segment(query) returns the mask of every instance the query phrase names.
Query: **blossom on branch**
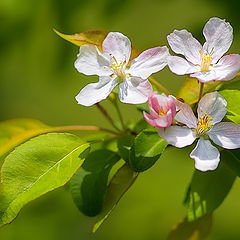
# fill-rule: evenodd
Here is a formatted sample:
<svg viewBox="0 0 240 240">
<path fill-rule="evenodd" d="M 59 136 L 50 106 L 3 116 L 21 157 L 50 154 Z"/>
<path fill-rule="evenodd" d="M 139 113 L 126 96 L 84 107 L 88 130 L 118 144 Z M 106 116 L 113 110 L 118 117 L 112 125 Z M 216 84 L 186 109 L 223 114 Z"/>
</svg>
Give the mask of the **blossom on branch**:
<svg viewBox="0 0 240 240">
<path fill-rule="evenodd" d="M 190 106 L 187 104 L 176 100 L 177 112 L 175 120 L 186 126 L 180 126 L 174 125 L 164 129 L 159 129 L 159 135 L 170 144 L 179 148 L 191 145 L 198 137 L 199 139 L 196 146 L 189 156 L 194 159 L 196 169 L 203 171 L 212 170 L 216 169 L 220 160 L 220 154 L 218 150 L 210 141 L 211 140 L 218 146 L 228 149 L 233 149 L 240 148 L 240 125 L 230 122 L 221 122 L 227 111 L 226 107 L 227 103 L 223 97 L 218 92 L 206 93 L 203 98 L 199 102 L 197 110 L 198 114 L 198 120 L 195 116 Z"/>
<path fill-rule="evenodd" d="M 160 95 L 156 92 L 152 92 L 151 96 L 149 97 L 148 102 L 150 110 L 150 114 L 143 112 L 144 117 L 147 122 L 151 125 L 158 128 L 165 128 L 171 126 L 172 123 L 174 119 L 176 113 L 176 109 L 175 98 L 171 95 L 167 97 L 164 93 Z"/>
<path fill-rule="evenodd" d="M 179 75 L 190 74 L 191 77 L 196 78 L 203 83 L 214 80 L 221 81 L 231 80 L 235 77 L 240 68 L 240 55 L 236 54 L 231 54 L 223 56 L 231 46 L 233 38 L 233 30 L 230 24 L 224 20 L 214 17 L 213 16 L 206 24 L 203 30 L 203 34 L 206 40 L 203 46 L 186 30 L 173 30 L 175 31 L 166 37 L 170 46 L 175 53 L 183 55 L 187 59 L 177 56 L 170 56 L 168 59 L 168 66 L 172 72 Z"/>
<path fill-rule="evenodd" d="M 131 53 L 131 43 L 129 39 L 121 33 L 115 32 L 110 32 L 103 42 L 102 47 L 103 53 L 101 53 L 97 47 L 98 46 L 85 44 L 80 47 L 80 51 L 77 59 L 75 63 L 75 68 L 81 73 L 88 75 L 99 75 L 99 82 L 89 84 L 82 89 L 76 98 L 79 104 L 86 106 L 90 106 L 106 98 L 119 83 L 119 100 L 124 103 L 138 104 L 146 102 L 152 91 L 152 87 L 147 78 L 152 74 L 161 70 L 167 65 L 167 58 L 169 55 L 168 47 L 157 47 L 149 49 L 143 52 L 128 65 Z"/>
</svg>

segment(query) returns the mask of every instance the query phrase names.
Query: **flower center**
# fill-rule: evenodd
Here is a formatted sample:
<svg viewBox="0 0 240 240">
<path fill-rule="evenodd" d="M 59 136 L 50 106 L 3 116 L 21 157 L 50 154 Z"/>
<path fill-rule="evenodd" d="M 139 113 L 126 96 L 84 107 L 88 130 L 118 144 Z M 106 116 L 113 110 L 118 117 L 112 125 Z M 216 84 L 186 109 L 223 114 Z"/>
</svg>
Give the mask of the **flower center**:
<svg viewBox="0 0 240 240">
<path fill-rule="evenodd" d="M 203 117 L 199 117 L 198 125 L 197 130 L 197 134 L 198 136 L 202 136 L 209 130 L 213 127 L 213 126 L 212 122 L 211 124 L 212 118 L 210 115 L 204 114 L 204 116 Z"/>
<path fill-rule="evenodd" d="M 110 69 L 111 67 L 112 69 L 113 70 L 115 75 L 117 76 L 119 80 L 123 80 L 126 76 L 125 71 L 126 60 L 118 62 L 115 57 L 111 55 L 112 62 L 110 66 L 109 64 Z"/>
<path fill-rule="evenodd" d="M 200 52 L 200 59 L 201 63 L 200 64 L 201 72 L 206 72 L 210 71 L 209 67 L 210 67 L 212 60 L 213 48 L 210 53 L 205 52 L 207 51 L 202 52 L 202 50 L 198 51 Z"/>
<path fill-rule="evenodd" d="M 160 107 L 158 112 L 158 116 L 161 117 L 166 115 L 167 113 L 166 109 L 165 111 L 162 107 Z"/>
</svg>

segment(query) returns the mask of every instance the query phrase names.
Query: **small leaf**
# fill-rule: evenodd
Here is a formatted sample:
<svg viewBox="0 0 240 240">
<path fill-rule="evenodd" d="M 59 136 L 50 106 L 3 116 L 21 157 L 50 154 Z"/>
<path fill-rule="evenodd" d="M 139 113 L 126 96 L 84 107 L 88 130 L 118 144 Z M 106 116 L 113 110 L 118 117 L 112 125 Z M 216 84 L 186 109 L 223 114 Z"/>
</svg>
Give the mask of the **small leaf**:
<svg viewBox="0 0 240 240">
<path fill-rule="evenodd" d="M 178 94 L 178 97 L 184 99 L 184 103 L 185 102 L 191 105 L 197 102 L 198 100 L 200 89 L 200 83 L 194 78 L 187 78 L 183 84 Z M 206 83 L 204 85 L 203 94 L 214 91 L 223 83 L 218 81 L 212 81 L 214 82 Z"/>
<path fill-rule="evenodd" d="M 84 142 L 78 137 L 71 134 L 55 133 L 51 133 L 34 138 L 18 147 L 7 156 L 1 170 L 3 188 L 3 192 L 0 196 L 0 226 L 10 222 L 15 218 L 22 207 L 29 202 L 48 192 L 53 190 L 63 185 L 70 180 L 73 175 L 82 164 L 89 150 L 89 144 Z"/>
<path fill-rule="evenodd" d="M 128 163 L 129 163 L 130 151 L 135 137 L 132 135 L 123 135 L 125 136 L 121 136 L 118 140 L 118 147 L 120 156 Z"/>
<path fill-rule="evenodd" d="M 100 49 L 98 50 L 102 51 L 102 43 L 108 33 L 107 31 L 99 30 L 88 31 L 70 35 L 64 34 L 54 29 L 55 33 L 57 34 L 64 39 L 78 46 L 79 46 L 86 44 L 90 44 L 95 45 Z M 140 50 L 137 48 L 132 44 L 132 49 L 130 61 L 131 60 L 135 58 L 140 54 Z"/>
<path fill-rule="evenodd" d="M 103 40 L 105 39 L 108 33 L 107 31 L 99 30 L 88 31 L 70 35 L 65 34 L 61 33 L 55 29 L 54 28 L 55 33 L 61 37 L 62 38 L 78 46 L 80 46 L 85 44 L 89 44 L 96 45 L 99 49 L 100 47 L 101 49 Z"/>
<path fill-rule="evenodd" d="M 129 167 L 126 163 L 124 166 L 119 169 L 119 170 L 112 179 L 109 185 L 107 190 L 106 195 L 101 213 L 97 216 L 96 221 L 96 223 L 93 228 L 93 232 L 96 232 L 103 222 L 107 219 L 118 203 L 123 196 L 132 185 L 135 181 L 138 175 L 139 174 L 135 172 L 131 169 Z"/>
<path fill-rule="evenodd" d="M 139 172 L 144 171 L 152 167 L 159 158 L 165 149 L 168 144 L 166 141 L 161 138 L 160 137 L 156 131 L 154 130 L 146 129 L 148 130 L 143 130 L 135 139 L 133 145 L 131 149 L 129 165 L 136 171 Z"/>
<path fill-rule="evenodd" d="M 105 149 L 101 149 L 90 153 L 82 167 L 81 167 L 73 177 L 70 182 L 71 187 L 71 191 L 74 202 L 78 208 L 81 212 L 88 216 L 96 216 L 101 211 L 105 194 L 106 192 L 109 174 L 113 166 L 120 160 L 120 156 L 116 153 Z"/>
<path fill-rule="evenodd" d="M 203 172 L 196 170 L 194 174 L 191 182 L 189 188 L 186 198 L 185 203 L 188 209 L 188 220 L 193 221 L 212 212 L 218 208 L 228 194 L 236 177 L 236 176 L 230 168 L 228 168 L 224 161 L 221 161 L 217 169 L 212 171 Z"/>
<path fill-rule="evenodd" d="M 201 240 L 207 237 L 209 234 L 211 230 L 213 222 L 213 218 L 212 214 L 209 214 L 193 222 L 189 222 L 188 223 L 187 218 L 185 218 L 179 222 L 176 226 L 174 226 L 172 230 L 168 236 L 167 240 Z"/>
</svg>

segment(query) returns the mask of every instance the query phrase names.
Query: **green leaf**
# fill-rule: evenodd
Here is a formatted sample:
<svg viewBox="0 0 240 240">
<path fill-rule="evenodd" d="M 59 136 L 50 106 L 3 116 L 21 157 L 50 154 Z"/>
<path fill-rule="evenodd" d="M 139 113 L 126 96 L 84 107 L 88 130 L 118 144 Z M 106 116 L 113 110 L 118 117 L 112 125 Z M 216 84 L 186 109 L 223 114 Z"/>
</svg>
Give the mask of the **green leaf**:
<svg viewBox="0 0 240 240">
<path fill-rule="evenodd" d="M 240 91 L 238 90 L 224 90 L 219 92 L 219 94 L 220 94 L 224 97 L 227 102 L 227 107 L 228 113 L 226 114 L 231 114 L 236 116 L 240 116 L 240 110 L 239 106 L 240 98 Z"/>
<path fill-rule="evenodd" d="M 81 212 L 88 216 L 96 216 L 101 211 L 105 194 L 106 192 L 109 174 L 113 166 L 120 160 L 120 156 L 117 153 L 104 149 L 100 150 L 97 150 L 89 154 L 85 162 L 81 168 L 77 172 L 73 177 L 70 182 L 71 187 L 71 191 L 74 202 L 78 208 Z"/>
<path fill-rule="evenodd" d="M 198 100 L 200 89 L 200 83 L 194 78 L 187 78 L 183 84 L 178 94 L 178 97 L 183 99 L 184 101 L 185 102 L 191 105 L 197 102 Z M 217 81 L 213 82 L 215 81 L 208 83 L 204 83 L 203 94 L 214 91 L 220 87 L 222 83 L 222 82 Z"/>
<path fill-rule="evenodd" d="M 240 71 L 233 80 L 229 81 L 222 82 L 222 84 L 219 89 L 219 90 L 230 89 L 236 89 L 240 90 Z"/>
<path fill-rule="evenodd" d="M 130 151 L 135 137 L 132 135 L 123 135 L 125 136 L 121 136 L 118 140 L 118 147 L 120 156 L 128 163 L 129 163 Z"/>
<path fill-rule="evenodd" d="M 218 208 L 228 194 L 231 188 L 236 176 L 232 170 L 222 161 L 221 161 L 217 169 L 212 171 L 203 172 L 196 170 L 194 174 L 191 182 L 189 188 L 186 198 L 185 203 L 188 209 L 188 220 L 193 221 L 212 212 L 217 208 Z M 224 156 L 220 157 L 223 159 Z"/>
<path fill-rule="evenodd" d="M 135 107 L 137 107 L 137 111 L 138 110 L 141 112 L 146 111 L 144 112 L 150 113 L 150 109 L 148 103 L 147 102 L 145 103 L 139 104 Z"/>
<path fill-rule="evenodd" d="M 64 39 L 78 46 L 80 46 L 84 44 L 90 44 L 95 45 L 98 47 L 101 52 L 102 50 L 102 43 L 108 33 L 107 31 L 99 30 L 88 31 L 70 35 L 61 33 L 58 31 L 54 29 L 55 33 Z M 131 60 L 135 58 L 140 54 L 140 50 L 138 49 L 132 44 L 132 49 L 130 61 Z"/>
<path fill-rule="evenodd" d="M 167 240 L 201 240 L 207 237 L 209 234 L 211 230 L 213 222 L 213 218 L 212 214 L 209 214 L 193 222 L 188 222 L 186 217 L 178 223 L 178 224 L 174 226 L 172 230 L 169 234 Z"/>
<path fill-rule="evenodd" d="M 156 131 L 154 130 L 146 129 L 148 130 L 143 130 L 135 139 L 133 145 L 131 149 L 130 158 L 129 164 L 135 171 L 140 172 L 144 171 L 152 167 L 159 158 L 165 149 L 168 144 L 166 141 L 161 138 L 160 137 Z"/>
<path fill-rule="evenodd" d="M 27 140 L 42 133 L 46 133 L 47 131 L 50 127 L 44 124 L 37 120 L 31 119 L 12 119 L 14 120 L 9 120 L 1 122 L 0 125 L 0 165 L 2 165 L 4 157 L 15 147 Z"/>
<path fill-rule="evenodd" d="M 9 141 L 10 139 L 15 137 L 18 135 L 19 135 L 28 130 L 35 130 L 41 128 L 47 128 L 48 126 L 37 120 L 33 119 L 12 119 L 14 120 L 9 120 L 1 122 L 0 125 L 0 145 L 2 145 Z"/>
<path fill-rule="evenodd" d="M 223 149 L 225 150 L 221 151 L 221 160 L 230 168 L 231 168 L 234 173 L 239 177 L 240 177 L 240 149 L 231 150 Z"/>
<path fill-rule="evenodd" d="M 101 213 L 97 216 L 96 221 L 96 223 L 93 228 L 93 232 L 96 232 L 104 221 L 107 219 L 118 203 L 123 196 L 132 185 L 135 181 L 138 175 L 139 174 L 130 169 L 129 166 L 126 164 L 121 168 L 119 170 L 112 179 L 109 185 L 107 190 L 106 195 Z"/>
<path fill-rule="evenodd" d="M 127 121 L 126 126 L 127 130 L 137 135 L 139 133 L 143 130 L 148 128 L 149 129 L 154 129 L 150 124 L 146 122 L 144 118 L 139 119 L 141 120 L 132 119 Z"/>
<path fill-rule="evenodd" d="M 18 147 L 7 156 L 1 170 L 3 188 L 3 192 L 0 196 L 0 226 L 10 222 L 15 218 L 22 207 L 29 202 L 48 192 L 53 190 L 63 185 L 70 180 L 73 175 L 82 164 L 89 150 L 89 144 L 84 142 L 78 137 L 72 134 L 56 133 L 51 133 L 34 138 Z"/>
</svg>

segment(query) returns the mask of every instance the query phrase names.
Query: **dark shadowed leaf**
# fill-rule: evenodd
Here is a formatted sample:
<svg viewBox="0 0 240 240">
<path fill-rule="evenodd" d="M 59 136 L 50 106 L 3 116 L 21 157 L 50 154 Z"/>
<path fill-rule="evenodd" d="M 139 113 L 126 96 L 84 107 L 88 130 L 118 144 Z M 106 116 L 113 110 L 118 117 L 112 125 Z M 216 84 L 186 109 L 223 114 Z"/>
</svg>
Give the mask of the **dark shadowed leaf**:
<svg viewBox="0 0 240 240">
<path fill-rule="evenodd" d="M 135 172 L 126 164 L 122 167 L 121 167 L 112 179 L 109 185 L 107 190 L 106 195 L 101 213 L 97 216 L 96 221 L 96 223 L 93 228 L 93 232 L 96 232 L 101 225 L 109 216 L 120 200 L 127 191 L 132 185 L 135 181 L 138 175 L 139 174 Z"/>
<path fill-rule="evenodd" d="M 221 153 L 221 158 L 227 166 L 231 168 L 238 177 L 240 177 L 240 149 L 230 150 L 224 149 Z"/>
<path fill-rule="evenodd" d="M 222 161 L 221 161 L 217 169 L 213 171 L 202 172 L 197 170 L 195 171 L 186 196 L 185 203 L 188 209 L 188 220 L 193 221 L 212 212 L 218 208 L 228 194 L 236 177 L 233 171 Z"/>
<path fill-rule="evenodd" d="M 120 156 L 116 153 L 106 149 L 97 150 L 89 154 L 85 162 L 81 168 L 77 172 L 70 181 L 71 191 L 74 202 L 78 208 L 81 212 L 88 216 L 95 216 L 100 213 L 103 203 L 107 187 L 108 182 L 109 174 L 113 166 L 120 160 Z"/>
<path fill-rule="evenodd" d="M 129 163 L 130 151 L 135 137 L 132 135 L 123 135 L 125 136 L 121 136 L 118 140 L 118 145 L 119 153 L 124 160 L 128 163 Z"/>
</svg>

